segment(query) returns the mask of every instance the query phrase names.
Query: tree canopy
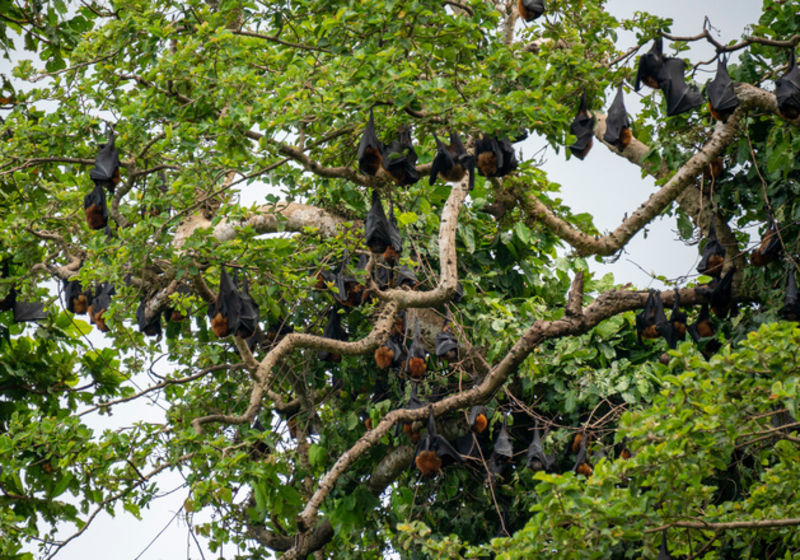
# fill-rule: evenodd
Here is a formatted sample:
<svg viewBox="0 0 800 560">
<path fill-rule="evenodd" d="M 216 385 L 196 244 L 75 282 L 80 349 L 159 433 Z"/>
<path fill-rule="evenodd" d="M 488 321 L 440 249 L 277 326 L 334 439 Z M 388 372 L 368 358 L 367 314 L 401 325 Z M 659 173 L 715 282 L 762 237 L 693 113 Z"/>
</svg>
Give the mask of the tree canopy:
<svg viewBox="0 0 800 560">
<path fill-rule="evenodd" d="M 233 544 L 236 558 L 381 558 L 391 554 L 406 558 L 657 558 L 788 558 L 800 553 L 798 397 L 798 222 L 800 218 L 800 75 L 793 55 L 800 36 L 797 1 L 768 0 L 745 36 L 720 38 L 709 21 L 697 21 L 697 36 L 674 36 L 671 21 L 644 13 L 618 20 L 599 0 L 546 0 L 525 0 L 272 2 L 229 0 L 75 2 L 0 0 L 0 44 L 14 67 L 0 89 L 0 261 L 0 557 L 50 559 L 83 534 L 100 512 L 120 506 L 137 517 L 159 498 L 158 474 L 179 470 L 191 492 L 183 511 L 210 513 L 191 529 L 213 550 Z M 537 137 L 573 166 L 605 149 L 656 179 L 656 189 L 607 234 L 597 230 L 590 215 L 571 211 L 524 142 Z M 699 273 L 673 281 L 664 291 L 641 290 L 592 273 L 589 259 L 615 256 L 659 215 L 672 215 L 682 241 L 698 244 Z M 156 396 L 168 406 L 164 422 L 145 416 L 123 429 L 98 431 L 86 421 Z M 732 83 L 698 89 L 691 85 L 698 68 L 714 70 L 725 60 Z M 680 56 L 695 41 L 711 42 L 719 56 L 705 62 Z M 642 81 L 642 109 L 630 116 L 623 103 Z M 620 47 L 615 40 L 621 30 L 633 31 L 634 43 Z M 262 193 L 260 205 L 240 202 L 252 191 Z"/>
</svg>

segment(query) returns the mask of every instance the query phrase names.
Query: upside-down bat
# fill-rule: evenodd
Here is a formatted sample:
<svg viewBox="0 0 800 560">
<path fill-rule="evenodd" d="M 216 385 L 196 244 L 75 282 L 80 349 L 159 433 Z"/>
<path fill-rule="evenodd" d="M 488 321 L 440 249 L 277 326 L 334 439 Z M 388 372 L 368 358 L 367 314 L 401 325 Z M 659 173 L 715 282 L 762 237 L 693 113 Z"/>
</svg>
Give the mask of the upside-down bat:
<svg viewBox="0 0 800 560">
<path fill-rule="evenodd" d="M 79 280 L 65 281 L 63 283 L 66 303 L 66 309 L 71 312 L 77 314 L 86 314 L 91 300 L 91 291 L 83 289 Z"/>
<path fill-rule="evenodd" d="M 581 474 L 588 478 L 593 472 L 593 468 L 587 457 L 587 449 L 585 440 L 582 440 L 579 447 L 575 464 L 573 469 L 576 474 Z"/>
<path fill-rule="evenodd" d="M 604 141 L 614 146 L 619 150 L 623 150 L 632 142 L 632 132 L 630 128 L 630 122 L 624 105 L 623 92 L 623 86 L 620 84 L 616 95 L 608 111 L 606 122 L 606 130 L 603 137 Z"/>
<path fill-rule="evenodd" d="M 568 454 L 569 452 L 574 453 L 578 453 L 581 444 L 585 438 L 584 434 L 581 430 L 581 432 L 576 432 L 571 442 L 567 444 L 566 453 Z"/>
<path fill-rule="evenodd" d="M 365 287 L 352 275 L 346 272 L 346 268 L 350 261 L 349 251 L 345 250 L 343 254 L 343 258 L 337 273 L 333 275 L 332 282 L 336 290 L 333 296 L 335 301 L 341 305 L 347 307 L 359 306 L 364 301 Z M 323 279 L 326 275 L 322 275 Z"/>
<path fill-rule="evenodd" d="M 646 53 L 640 56 L 634 86 L 635 91 L 639 91 L 642 83 L 654 89 L 659 88 L 658 77 L 661 71 L 664 60 L 662 48 L 662 37 L 656 37 L 650 50 Z"/>
<path fill-rule="evenodd" d="M 239 336 L 246 339 L 252 337 L 258 328 L 259 313 L 260 311 L 258 306 L 249 293 L 249 284 L 246 276 L 243 272 L 242 276 L 240 296 L 241 304 L 239 323 L 236 333 Z M 234 281 L 238 286 L 238 271 L 234 271 Z"/>
<path fill-rule="evenodd" d="M 427 368 L 426 361 L 427 352 L 421 342 L 419 321 L 417 317 L 415 320 L 415 333 L 408 354 L 408 358 L 406 362 L 406 372 L 414 379 L 418 380 L 422 378 L 426 372 Z"/>
<path fill-rule="evenodd" d="M 389 214 L 388 218 L 390 226 L 390 231 L 392 235 L 392 243 L 388 245 L 386 249 L 383 253 L 383 258 L 386 265 L 392 268 L 397 264 L 402 250 L 402 242 L 400 238 L 399 231 L 394 213 L 393 201 L 390 197 L 389 204 Z"/>
<path fill-rule="evenodd" d="M 709 298 L 711 310 L 714 314 L 721 318 L 725 318 L 731 310 L 733 304 L 732 295 L 732 289 L 733 277 L 736 270 L 735 267 L 731 267 L 721 278 L 714 282 L 714 286 L 710 294 Z"/>
<path fill-rule="evenodd" d="M 701 338 L 706 338 L 713 337 L 715 333 L 709 312 L 709 308 L 707 303 L 703 303 L 697 319 L 693 324 L 689 326 L 687 330 L 696 343 Z"/>
<path fill-rule="evenodd" d="M 456 133 L 450 132 L 450 145 L 443 144 L 434 132 L 434 137 L 437 147 L 437 151 L 432 164 L 429 179 L 429 185 L 434 185 L 437 175 L 441 176 L 443 180 L 451 182 L 457 182 L 461 180 L 465 173 L 469 173 L 469 189 L 471 190 L 474 185 L 474 176 L 475 158 L 467 153 L 459 137 Z"/>
<path fill-rule="evenodd" d="M 790 53 L 789 69 L 783 76 L 775 80 L 775 93 L 779 112 L 785 119 L 794 119 L 800 116 L 800 70 L 797 65 L 795 58 L 794 47 Z"/>
<path fill-rule="evenodd" d="M 582 160 L 586 157 L 593 145 L 593 133 L 595 122 L 595 117 L 588 112 L 588 108 L 585 90 L 581 96 L 580 106 L 577 113 L 570 126 L 570 133 L 576 136 L 576 141 L 567 148 L 577 157 Z"/>
<path fill-rule="evenodd" d="M 524 21 L 529 22 L 534 20 L 542 15 L 545 11 L 544 0 L 518 0 L 518 12 L 520 16 Z"/>
<path fill-rule="evenodd" d="M 407 422 L 402 424 L 402 430 L 409 438 L 412 443 L 417 444 L 421 436 L 421 424 L 413 422 Z M 423 407 L 424 403 L 418 398 L 416 383 L 412 383 L 409 399 L 404 408 L 413 410 Z M 397 428 L 395 431 L 395 435 L 397 435 Z M 417 429 L 416 423 L 419 427 Z"/>
<path fill-rule="evenodd" d="M 662 539 L 661 544 L 659 549 L 659 553 L 656 560 L 673 560 L 673 558 L 670 554 L 667 547 L 666 530 L 662 531 Z"/>
<path fill-rule="evenodd" d="M 509 462 L 513 457 L 513 444 L 510 436 L 507 430 L 507 418 L 504 417 L 500 430 L 494 444 L 493 450 L 493 454 L 503 458 Z"/>
<path fill-rule="evenodd" d="M 651 290 L 648 295 L 645 305 L 642 311 L 635 316 L 637 335 L 639 342 L 644 338 L 652 339 L 661 336 L 668 336 L 671 326 L 665 314 L 662 300 L 658 292 Z"/>
<path fill-rule="evenodd" d="M 703 96 L 695 85 L 686 83 L 684 72 L 686 64 L 683 59 L 670 57 L 664 60 L 658 78 L 658 83 L 664 94 L 667 106 L 667 116 L 674 116 L 689 111 L 703 104 Z"/>
<path fill-rule="evenodd" d="M 216 336 L 221 338 L 237 332 L 239 328 L 240 324 L 242 309 L 242 299 L 233 281 L 228 274 L 223 266 L 221 269 L 219 292 L 215 302 L 209 303 L 208 308 L 208 315 L 211 320 L 212 329 Z"/>
<path fill-rule="evenodd" d="M 99 146 L 94 168 L 90 172 L 90 177 L 97 185 L 107 188 L 113 195 L 115 186 L 120 182 L 120 174 L 119 170 L 120 164 L 119 154 L 115 146 L 115 138 L 112 127 L 107 126 L 107 143 Z"/>
<path fill-rule="evenodd" d="M 770 220 L 767 229 L 762 236 L 759 247 L 752 252 L 750 257 L 751 263 L 755 266 L 764 266 L 776 260 L 780 255 L 783 249 L 780 238 L 777 234 L 777 227 L 774 220 L 770 215 Z"/>
<path fill-rule="evenodd" d="M 7 310 L 13 310 L 13 321 L 16 323 L 42 320 L 47 318 L 47 314 L 44 310 L 44 304 L 37 302 L 26 302 L 18 301 L 16 288 L 12 286 L 9 291 L 9 293 L 0 303 L 0 311 Z"/>
<path fill-rule="evenodd" d="M 549 471 L 553 462 L 553 458 L 545 454 L 540 437 L 538 420 L 536 420 L 534 427 L 532 440 L 528 448 L 526 457 L 526 466 L 535 471 Z"/>
<path fill-rule="evenodd" d="M 402 250 L 402 241 L 400 237 L 399 232 L 394 224 L 388 220 L 383 208 L 379 193 L 373 189 L 372 194 L 372 204 L 365 221 L 365 232 L 366 244 L 373 253 L 384 253 L 390 245 L 399 255 Z"/>
<path fill-rule="evenodd" d="M 475 151 L 478 170 L 481 175 L 487 177 L 502 177 L 514 170 L 517 166 L 516 156 L 510 142 L 507 138 L 500 140 L 493 136 L 488 136 L 484 135 L 481 139 L 477 141 Z"/>
<path fill-rule="evenodd" d="M 143 333 L 147 336 L 159 336 L 162 334 L 161 315 L 160 313 L 155 314 L 149 321 L 146 318 L 146 306 L 147 298 L 143 296 L 137 309 L 136 315 L 139 331 Z"/>
<path fill-rule="evenodd" d="M 338 310 L 335 306 L 330 312 L 328 316 L 328 320 L 324 329 L 322 336 L 326 338 L 343 341 L 347 340 L 347 335 L 341 325 L 341 316 L 338 312 Z M 318 360 L 337 363 L 341 361 L 341 355 L 337 353 L 331 352 L 324 350 L 320 350 L 317 354 Z"/>
<path fill-rule="evenodd" d="M 479 434 L 484 432 L 488 426 L 487 408 L 483 405 L 476 405 L 471 408 L 468 420 L 471 431 Z"/>
<path fill-rule="evenodd" d="M 396 335 L 390 334 L 386 341 L 377 347 L 374 353 L 374 358 L 377 366 L 381 369 L 385 370 L 391 367 L 399 367 L 404 363 L 405 357 L 405 349 Z"/>
<path fill-rule="evenodd" d="M 448 362 L 457 360 L 459 351 L 458 343 L 449 321 L 449 313 L 448 313 L 441 330 L 435 337 L 435 352 L 436 356 L 443 360 Z"/>
<path fill-rule="evenodd" d="M 103 186 L 96 183 L 91 192 L 84 197 L 85 216 L 89 227 L 94 230 L 102 229 L 107 226 L 109 214 L 106 199 L 106 194 Z"/>
<path fill-rule="evenodd" d="M 96 288 L 94 297 L 92 297 L 87 311 L 89 315 L 90 319 L 101 332 L 108 332 L 109 329 L 103 316 L 109 305 L 111 297 L 115 294 L 115 288 L 113 284 L 106 282 L 102 282 Z"/>
<path fill-rule="evenodd" d="M 617 458 L 626 459 L 632 458 L 633 454 L 627 444 L 628 442 L 628 436 L 623 437 L 622 441 L 615 445 L 614 448 Z"/>
<path fill-rule="evenodd" d="M 718 278 L 722 271 L 726 250 L 717 239 L 714 225 L 712 220 L 707 238 L 701 254 L 701 260 L 696 269 L 698 273 Z"/>
<path fill-rule="evenodd" d="M 780 316 L 786 320 L 791 321 L 800 321 L 800 299 L 798 299 L 798 293 L 794 269 L 794 264 L 790 263 L 786 284 L 785 296 L 784 301 L 784 305 L 779 312 Z"/>
<path fill-rule="evenodd" d="M 706 91 L 709 98 L 709 112 L 713 118 L 725 123 L 738 105 L 739 101 L 734 91 L 733 83 L 728 72 L 726 63 L 727 61 L 726 57 L 720 56 L 718 58 L 717 70 L 714 79 L 707 84 Z"/>
<path fill-rule="evenodd" d="M 674 301 L 670 318 L 671 323 L 675 332 L 676 337 L 682 341 L 685 337 L 688 317 L 686 313 L 680 310 L 679 306 L 680 304 L 680 297 L 678 289 L 676 287 L 675 292 Z"/>
<path fill-rule="evenodd" d="M 376 175 L 381 167 L 383 158 L 384 146 L 378 139 L 375 130 L 373 110 L 370 108 L 370 116 L 367 124 L 359 144 L 358 153 L 359 170 L 364 173 L 372 176 Z"/>
<path fill-rule="evenodd" d="M 437 433 L 432 405 L 429 410 L 429 416 L 426 435 L 417 443 L 414 462 L 417 467 L 423 476 L 432 476 L 440 472 L 443 467 L 452 463 L 460 463 L 461 459 L 460 455 L 446 439 Z"/>
<path fill-rule="evenodd" d="M 385 149 L 383 154 L 382 163 L 383 167 L 398 185 L 403 186 L 411 185 L 415 183 L 420 179 L 420 175 L 416 168 L 416 164 L 418 157 L 412 145 L 411 140 L 410 128 L 404 127 L 399 133 L 398 139 L 391 142 Z"/>
</svg>

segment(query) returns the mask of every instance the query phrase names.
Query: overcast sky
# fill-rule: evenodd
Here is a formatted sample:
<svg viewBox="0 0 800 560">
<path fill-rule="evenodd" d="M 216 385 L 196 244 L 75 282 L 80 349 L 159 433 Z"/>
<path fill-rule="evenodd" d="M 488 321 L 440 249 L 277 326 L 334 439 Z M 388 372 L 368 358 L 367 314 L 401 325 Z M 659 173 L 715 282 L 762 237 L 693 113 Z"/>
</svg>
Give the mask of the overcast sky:
<svg viewBox="0 0 800 560">
<path fill-rule="evenodd" d="M 57 557 L 62 560 L 83 560 L 106 557 L 124 560 L 176 560 L 180 558 L 200 559 L 198 550 L 188 533 L 179 513 L 188 491 L 180 489 L 158 500 L 152 510 L 144 510 L 141 523 L 121 509 L 115 519 L 102 513 L 84 535 L 68 545 Z M 614 154 L 595 141 L 595 146 L 584 162 L 574 158 L 567 162 L 562 154 L 548 150 L 544 167 L 551 180 L 562 185 L 561 198 L 576 212 L 587 212 L 593 214 L 596 227 L 602 232 L 614 229 L 626 214 L 638 207 L 655 189 L 653 180 L 641 178 L 640 169 Z M 591 268 L 602 273 L 612 272 L 618 282 L 631 282 L 640 287 L 663 287 L 650 279 L 649 273 L 653 271 L 671 278 L 693 272 L 697 259 L 697 248 L 684 245 L 674 232 L 674 218 L 667 217 L 655 221 L 648 229 L 647 240 L 641 232 L 634 237 L 619 260 L 612 264 L 591 263 Z M 755 21 L 760 11 L 760 2 L 756 0 L 729 0 L 725 2 L 709 0 L 608 0 L 609 12 L 618 17 L 627 17 L 639 10 L 674 19 L 673 34 L 692 35 L 701 31 L 704 16 L 709 15 L 712 25 L 719 30 L 718 39 L 723 42 L 740 37 L 746 25 Z M 86 421 L 96 429 L 117 428 L 144 417 L 153 422 L 163 418 L 163 409 L 156 404 L 140 399 L 130 406 L 116 407 L 112 417 L 92 415 Z M 683 55 L 695 60 L 708 59 L 714 54 L 711 46 L 704 42 L 694 44 L 691 51 Z M 159 479 L 161 490 L 166 492 L 180 487 L 183 482 L 179 475 L 170 473 Z M 242 203 L 263 202 L 263 194 L 253 188 L 242 194 Z M 629 113 L 637 112 L 636 93 L 627 93 L 625 100 Z M 524 152 L 531 155 L 545 144 L 531 139 L 524 145 Z M 633 34 L 622 33 L 619 41 L 620 49 L 634 45 Z M 7 61 L 0 59 L 0 73 L 11 74 Z M 205 559 L 220 557 L 203 548 Z M 222 550 L 222 555 L 231 558 L 234 550 Z M 703 82 L 712 75 L 698 74 L 698 79 Z M 139 376 L 140 383 L 146 383 L 146 377 Z M 661 95 L 646 90 L 647 95 Z"/>
</svg>

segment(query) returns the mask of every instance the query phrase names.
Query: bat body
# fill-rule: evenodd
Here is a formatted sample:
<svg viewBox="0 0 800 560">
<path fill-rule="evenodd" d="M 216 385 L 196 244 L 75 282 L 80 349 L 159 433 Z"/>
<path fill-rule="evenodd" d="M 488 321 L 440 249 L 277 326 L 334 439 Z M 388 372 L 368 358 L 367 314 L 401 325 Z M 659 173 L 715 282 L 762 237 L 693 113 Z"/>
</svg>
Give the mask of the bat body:
<svg viewBox="0 0 800 560">
<path fill-rule="evenodd" d="M 162 334 L 161 315 L 158 313 L 148 321 L 146 318 L 146 304 L 147 298 L 143 297 L 137 309 L 136 315 L 139 331 L 143 333 L 147 336 L 159 336 Z"/>
<path fill-rule="evenodd" d="M 586 445 L 584 440 L 582 440 L 579 447 L 578 452 L 573 470 L 577 474 L 581 474 L 588 478 L 593 472 L 593 468 L 588 459 Z"/>
<path fill-rule="evenodd" d="M 108 140 L 106 144 L 101 144 L 97 154 L 94 168 L 90 171 L 90 176 L 96 185 L 106 187 L 113 194 L 115 186 L 120 182 L 120 161 L 118 152 L 115 146 L 115 138 L 112 127 L 107 127 L 107 134 Z"/>
<path fill-rule="evenodd" d="M 630 127 L 630 122 L 624 104 L 622 84 L 620 85 L 616 95 L 609 109 L 606 121 L 606 130 L 603 137 L 604 141 L 614 146 L 620 150 L 624 150 L 630 143 L 632 139 L 632 133 Z"/>
<path fill-rule="evenodd" d="M 800 321 L 800 300 L 798 297 L 798 292 L 794 270 L 794 266 L 790 263 L 789 271 L 787 276 L 784 305 L 779 312 L 780 316 L 786 320 L 791 321 Z"/>
<path fill-rule="evenodd" d="M 593 133 L 595 122 L 594 116 L 589 114 L 585 91 L 583 93 L 578 111 L 570 126 L 570 133 L 576 136 L 576 142 L 569 146 L 569 150 L 577 157 L 582 160 L 586 157 L 593 145 Z"/>
<path fill-rule="evenodd" d="M 418 443 L 421 437 L 421 426 L 418 422 L 418 427 L 414 425 L 414 422 L 403 423 L 402 428 L 403 432 L 408 436 L 412 443 Z M 411 390 L 408 402 L 405 406 L 406 409 L 417 409 L 423 407 L 424 405 L 418 397 L 417 390 L 417 383 L 411 383 Z M 397 428 L 395 431 L 395 435 L 397 435 Z"/>
<path fill-rule="evenodd" d="M 408 354 L 408 358 L 406 362 L 406 371 L 412 379 L 419 380 L 424 376 L 427 370 L 426 359 L 427 353 L 421 342 L 420 333 L 419 320 L 417 319 L 415 323 L 415 334 Z"/>
<path fill-rule="evenodd" d="M 446 318 L 441 331 L 435 336 L 435 352 L 436 356 L 443 360 L 449 362 L 458 360 L 458 343 L 447 318 Z"/>
<path fill-rule="evenodd" d="M 732 295 L 732 287 L 733 277 L 736 271 L 735 267 L 731 267 L 721 278 L 716 281 L 709 297 L 710 301 L 710 306 L 713 313 L 719 317 L 726 318 L 733 304 Z"/>
<path fill-rule="evenodd" d="M 669 57 L 664 60 L 658 78 L 658 83 L 664 94 L 667 105 L 667 116 L 673 116 L 690 111 L 704 103 L 702 95 L 696 86 L 687 84 L 685 80 L 684 72 L 686 64 L 683 59 Z"/>
<path fill-rule="evenodd" d="M 374 355 L 375 361 L 379 368 L 385 370 L 391 367 L 398 367 L 404 363 L 405 359 L 405 350 L 400 340 L 395 335 L 390 334 L 386 341 L 375 350 Z"/>
<path fill-rule="evenodd" d="M 536 421 L 534 428 L 532 440 L 528 448 L 526 456 L 526 466 L 535 471 L 549 471 L 552 466 L 553 458 L 546 455 L 543 449 L 538 426 L 538 421 Z"/>
<path fill-rule="evenodd" d="M 513 443 L 507 429 L 507 422 L 505 418 L 494 444 L 493 450 L 493 454 L 500 457 L 509 462 L 513 457 Z"/>
<path fill-rule="evenodd" d="M 708 304 L 704 303 L 702 306 L 697 318 L 696 322 L 688 327 L 688 332 L 696 342 L 701 338 L 706 338 L 713 337 L 715 333 L 710 317 Z"/>
<path fill-rule="evenodd" d="M 252 337 L 256 332 L 258 327 L 259 313 L 260 311 L 258 306 L 249 293 L 249 285 L 246 275 L 243 274 L 242 278 L 240 295 L 241 305 L 239 325 L 236 334 L 241 337 L 246 339 Z M 237 282 L 238 285 L 238 278 L 236 278 Z"/>
<path fill-rule="evenodd" d="M 375 130 L 373 110 L 370 108 L 370 116 L 359 144 L 358 153 L 359 170 L 368 175 L 375 176 L 381 167 L 383 158 L 384 146 L 378 139 Z"/>
<path fill-rule="evenodd" d="M 402 241 L 396 227 L 387 218 L 383 208 L 379 193 L 373 189 L 372 194 L 372 204 L 365 221 L 365 230 L 366 244 L 373 253 L 384 253 L 390 245 L 398 254 L 402 252 Z"/>
<path fill-rule="evenodd" d="M 642 311 L 636 315 L 636 326 L 639 342 L 644 338 L 650 339 L 668 335 L 671 325 L 665 314 L 662 300 L 658 292 L 651 290 L 648 295 L 645 305 Z"/>
<path fill-rule="evenodd" d="M 738 106 L 739 101 L 734 91 L 733 84 L 727 69 L 726 60 L 721 57 L 718 59 L 717 70 L 714 79 L 708 83 L 706 90 L 709 100 L 709 110 L 713 118 L 724 123 Z"/>
<path fill-rule="evenodd" d="M 209 304 L 208 315 L 211 320 L 212 331 L 220 338 L 236 333 L 240 326 L 243 302 L 241 297 L 233 281 L 228 274 L 223 266 L 221 270 L 219 293 L 215 302 Z"/>
<path fill-rule="evenodd" d="M 710 276 L 717 277 L 721 274 L 725 255 L 725 248 L 721 245 L 717 239 L 714 226 L 712 221 L 706 241 L 701 254 L 701 260 L 697 267 L 698 273 Z"/>
<path fill-rule="evenodd" d="M 415 271 L 406 265 L 400 265 L 395 271 L 393 283 L 396 287 L 400 288 L 404 287 L 413 290 L 419 285 L 419 281 Z"/>
<path fill-rule="evenodd" d="M 434 134 L 434 138 L 437 146 L 437 151 L 432 164 L 428 182 L 432 186 L 435 182 L 437 175 L 447 182 L 457 182 L 461 180 L 465 173 L 470 173 L 469 180 L 469 187 L 471 190 L 474 185 L 474 176 L 475 158 L 468 154 L 457 134 L 451 132 L 450 137 L 450 144 L 446 145 L 440 141 L 438 137 Z"/>
<path fill-rule="evenodd" d="M 329 314 L 327 322 L 323 332 L 323 337 L 343 341 L 347 340 L 347 335 L 341 325 L 341 316 L 335 307 Z M 337 363 L 341 361 L 341 354 L 331 352 L 322 350 L 317 353 L 318 360 Z"/>
<path fill-rule="evenodd" d="M 520 16 L 524 21 L 529 22 L 534 20 L 542 15 L 545 11 L 544 0 L 518 0 L 518 11 Z"/>
<path fill-rule="evenodd" d="M 476 144 L 476 164 L 481 175 L 487 177 L 501 177 L 506 175 L 516 169 L 517 165 L 516 156 L 510 142 L 507 138 L 500 140 L 493 136 L 488 136 L 484 135 Z"/>
<path fill-rule="evenodd" d="M 487 410 L 485 406 L 481 405 L 476 405 L 471 408 L 468 420 L 471 431 L 479 434 L 484 433 L 488 425 Z"/>
<path fill-rule="evenodd" d="M 89 315 L 90 319 L 101 332 L 108 332 L 109 329 L 103 316 L 105 312 L 110 304 L 111 297 L 115 294 L 115 287 L 111 284 L 107 282 L 103 282 L 97 286 L 94 297 L 92 298 L 87 311 Z"/>
<path fill-rule="evenodd" d="M 680 310 L 679 306 L 680 304 L 680 298 L 678 290 L 676 288 L 674 301 L 670 318 L 670 322 L 672 325 L 676 339 L 683 340 L 685 337 L 687 329 L 687 323 L 688 317 L 686 313 Z"/>
<path fill-rule="evenodd" d="M 764 266 L 776 260 L 782 252 L 782 247 L 779 236 L 777 234 L 777 228 L 774 220 L 770 220 L 768 227 L 764 234 L 762 235 L 759 247 L 751 253 L 751 264 L 758 266 Z"/>
<path fill-rule="evenodd" d="M 442 436 L 437 433 L 432 406 L 429 410 L 429 417 L 426 435 L 418 443 L 416 449 L 414 463 L 417 467 L 423 476 L 432 476 L 440 472 L 443 467 L 449 464 L 461 462 L 461 457 L 456 449 Z"/>
<path fill-rule="evenodd" d="M 411 140 L 410 129 L 407 126 L 400 131 L 398 139 L 392 142 L 385 148 L 382 159 L 382 164 L 384 168 L 397 184 L 401 186 L 407 186 L 415 183 L 420 179 L 420 175 L 415 167 L 418 157 L 412 145 Z"/>
<path fill-rule="evenodd" d="M 650 87 L 655 89 L 659 88 L 658 77 L 661 71 L 664 60 L 662 49 L 662 38 L 659 37 L 654 40 L 651 50 L 640 57 L 635 80 L 634 89 L 639 92 L 642 83 Z"/>
<path fill-rule="evenodd" d="M 91 292 L 83 290 L 80 280 L 64 281 L 64 288 L 66 303 L 66 309 L 71 312 L 77 314 L 86 314 L 91 300 Z"/>
<path fill-rule="evenodd" d="M 782 116 L 788 119 L 794 119 L 800 116 L 800 70 L 797 65 L 795 58 L 794 48 L 792 48 L 790 56 L 789 67 L 788 71 L 781 77 L 775 80 L 775 93 L 779 111 Z"/>
<path fill-rule="evenodd" d="M 91 192 L 84 197 L 85 216 L 89 227 L 94 230 L 102 229 L 107 226 L 109 213 L 107 207 L 105 190 L 101 184 L 96 184 Z"/>
</svg>

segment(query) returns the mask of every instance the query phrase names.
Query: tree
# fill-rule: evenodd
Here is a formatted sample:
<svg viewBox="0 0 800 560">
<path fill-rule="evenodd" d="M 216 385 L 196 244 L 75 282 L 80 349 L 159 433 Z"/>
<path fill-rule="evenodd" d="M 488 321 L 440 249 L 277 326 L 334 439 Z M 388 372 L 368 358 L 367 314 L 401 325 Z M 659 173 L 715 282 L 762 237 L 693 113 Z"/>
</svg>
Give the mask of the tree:
<svg viewBox="0 0 800 560">
<path fill-rule="evenodd" d="M 47 301 L 48 317 L 27 329 L 6 312 L 0 350 L 0 542 L 4 557 L 29 557 L 21 545 L 36 537 L 48 559 L 83 532 L 100 511 L 121 504 L 135 516 L 155 499 L 157 474 L 178 468 L 192 490 L 185 511 L 213 510 L 212 520 L 194 528 L 215 548 L 232 541 L 244 557 L 380 557 L 392 550 L 404 557 L 655 557 L 664 530 L 670 552 L 691 557 L 789 557 L 800 549 L 797 424 L 799 330 L 778 317 L 793 315 L 784 295 L 787 273 L 797 267 L 799 118 L 780 108 L 768 84 L 787 73 L 787 55 L 800 40 L 796 3 L 767 0 L 750 36 L 720 44 L 704 23 L 696 37 L 670 36 L 671 22 L 644 14 L 620 22 L 596 2 L 548 1 L 546 15 L 523 26 L 514 3 L 494 2 L 156 2 L 120 0 L 111 4 L 4 3 L 0 39 L 9 50 L 15 32 L 46 67 L 21 60 L 4 88 L 0 183 L 6 292 L 23 301 Z M 517 139 L 529 133 L 546 139 L 557 153 L 576 140 L 569 127 L 583 91 L 594 115 L 595 150 L 610 150 L 657 178 L 658 189 L 607 235 L 559 203 L 555 186 L 529 156 L 503 177 L 427 184 L 437 136 L 460 133 L 472 155 L 483 136 Z M 668 309 L 677 303 L 696 320 L 712 298 L 715 334 L 675 345 L 637 341 L 635 314 L 651 294 L 589 274 L 586 258 L 612 255 L 664 211 L 673 213 L 684 240 L 716 236 L 725 250 L 724 272 L 733 270 L 733 310 L 721 310 L 703 275 L 657 294 Z M 666 39 L 665 55 L 694 41 L 711 41 L 721 53 L 741 54 L 730 68 L 739 104 L 725 122 L 715 121 L 703 107 L 667 119 L 661 93 L 647 93 L 633 123 L 634 139 L 624 150 L 606 142 L 606 94 L 634 78 L 636 59 L 657 36 Z M 380 139 L 388 144 L 411 125 L 422 181 L 401 188 L 382 170 L 375 177 L 360 171 L 356 151 L 371 109 Z M 405 348 L 419 331 L 429 353 L 446 319 L 459 345 L 458 360 L 447 362 L 430 355 L 422 382 L 412 382 L 405 363 L 381 371 L 372 355 L 392 334 Z M 480 442 L 482 450 L 431 478 L 420 478 L 408 434 L 421 430 L 429 415 L 447 441 Z M 219 339 L 208 327 L 219 311 L 232 321 L 217 294 L 224 274 L 248 280 L 260 323 L 253 337 L 248 326 Z M 120 153 L 121 181 L 99 180 L 108 205 L 109 227 L 90 230 L 81 214 L 98 148 L 108 141 L 107 126 Z M 166 424 L 143 420 L 124 430 L 100 433 L 87 427 L 84 415 L 157 394 L 169 403 Z M 399 262 L 367 250 L 363 230 L 374 190 L 404 238 Z M 96 326 L 108 325 L 101 348 L 84 338 L 92 328 L 80 315 L 63 310 L 47 281 L 81 281 Z M 767 266 L 749 265 L 747 225 L 775 228 L 780 257 Z M 526 468 L 525 450 L 537 429 L 554 464 L 545 471 Z M 485 404 L 491 435 L 470 436 L 468 411 Z M 236 196 L 265 183 L 274 187 L 261 206 L 244 207 Z M 637 43 L 621 53 L 611 39 L 620 28 L 635 30 Z M 345 326 L 346 340 L 321 335 L 333 316 Z M 508 433 L 514 456 L 506 460 L 493 441 Z M 54 527 L 67 521 L 76 527 L 72 537 L 57 542 Z M 115 287 L 108 308 L 96 297 L 104 282 Z M 134 387 L 133 376 L 150 371 L 151 385 Z M 165 376 L 152 368 L 163 357 L 171 365 Z M 406 407 L 415 390 L 424 406 Z M 228 303 L 246 314 L 250 301 Z"/>
</svg>

